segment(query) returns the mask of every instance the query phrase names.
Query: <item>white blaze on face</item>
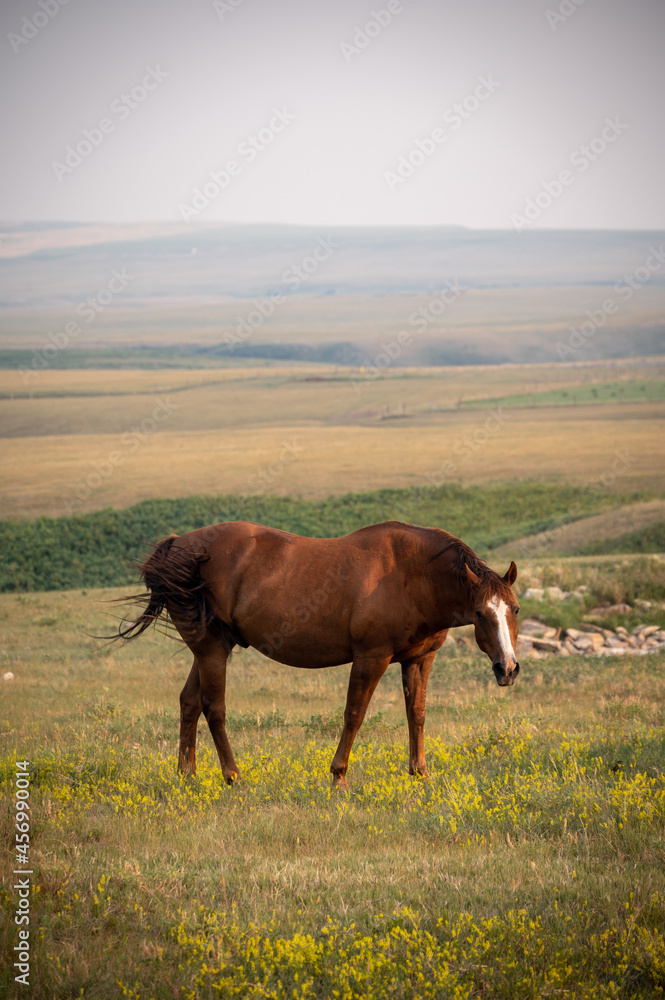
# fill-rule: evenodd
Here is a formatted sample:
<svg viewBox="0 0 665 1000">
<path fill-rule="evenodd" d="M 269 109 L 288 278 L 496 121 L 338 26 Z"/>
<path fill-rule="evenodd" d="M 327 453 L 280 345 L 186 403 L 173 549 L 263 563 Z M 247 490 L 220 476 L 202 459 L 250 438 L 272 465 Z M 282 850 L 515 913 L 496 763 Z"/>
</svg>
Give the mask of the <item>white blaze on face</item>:
<svg viewBox="0 0 665 1000">
<path fill-rule="evenodd" d="M 497 618 L 499 643 L 503 655 L 508 663 L 511 659 L 515 661 L 515 656 L 511 637 L 507 621 L 507 604 L 495 595 L 488 601 L 488 606 L 492 608 Z"/>
</svg>

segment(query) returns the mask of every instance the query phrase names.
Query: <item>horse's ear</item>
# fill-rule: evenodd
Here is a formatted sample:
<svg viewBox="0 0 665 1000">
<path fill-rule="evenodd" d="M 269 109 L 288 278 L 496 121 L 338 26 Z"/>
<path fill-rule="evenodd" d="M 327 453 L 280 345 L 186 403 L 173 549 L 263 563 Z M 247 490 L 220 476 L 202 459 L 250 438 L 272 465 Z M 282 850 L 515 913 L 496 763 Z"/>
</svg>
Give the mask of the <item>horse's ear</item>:
<svg viewBox="0 0 665 1000">
<path fill-rule="evenodd" d="M 515 562 L 512 560 L 510 566 L 503 579 L 512 586 L 517 578 L 517 568 Z"/>
<path fill-rule="evenodd" d="M 480 585 L 480 580 L 478 576 L 474 573 L 465 561 L 465 568 L 468 580 L 472 584 L 476 586 Z"/>
</svg>

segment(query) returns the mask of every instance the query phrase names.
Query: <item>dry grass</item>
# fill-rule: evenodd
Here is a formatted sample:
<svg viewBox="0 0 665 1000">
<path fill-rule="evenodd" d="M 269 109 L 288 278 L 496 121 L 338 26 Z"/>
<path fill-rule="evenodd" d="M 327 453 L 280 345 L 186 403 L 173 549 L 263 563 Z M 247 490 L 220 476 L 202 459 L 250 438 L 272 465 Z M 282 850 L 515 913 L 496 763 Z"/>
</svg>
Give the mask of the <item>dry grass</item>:
<svg viewBox="0 0 665 1000">
<path fill-rule="evenodd" d="M 401 397 L 410 408 L 423 409 L 432 404 L 453 407 L 462 400 L 565 389 L 621 380 L 662 380 L 665 375 L 665 364 L 659 359 L 636 360 L 627 366 L 624 361 L 583 362 L 567 364 L 528 364 L 386 369 L 377 381 L 368 380 L 360 392 L 348 393 L 348 380 L 361 374 L 360 369 L 337 368 L 327 365 L 277 363 L 260 365 L 245 359 L 231 359 L 236 365 L 222 368 L 152 370 L 146 369 L 61 370 L 48 368 L 31 375 L 26 382 L 17 370 L 0 368 L 0 399 L 37 399 L 42 396 L 64 398 L 68 396 L 141 395 L 177 391 L 191 387 L 224 384 L 226 392 L 232 391 L 231 383 L 240 381 L 250 415 L 267 387 L 277 392 L 276 405 L 288 412 L 291 404 L 302 399 L 313 417 L 324 418 L 339 411 L 351 415 L 364 407 L 398 403 Z M 31 414 L 16 404 L 0 408 L 3 422 L 14 412 Z M 306 381 L 314 375 L 335 381 L 311 384 Z M 107 415 L 113 411 L 107 403 Z M 50 433 L 47 425 L 41 432 Z"/>
<path fill-rule="evenodd" d="M 153 496 L 174 497 L 193 494 L 266 492 L 314 497 L 366 489 L 420 485 L 441 475 L 467 483 L 539 477 L 589 483 L 611 468 L 618 450 L 630 453 L 630 465 L 610 489 L 660 491 L 665 485 L 661 426 L 665 405 L 657 402 L 501 409 L 501 422 L 491 421 L 489 434 L 484 429 L 492 408 L 489 397 L 618 378 L 616 364 L 592 366 L 529 366 L 393 371 L 377 382 L 364 381 L 358 393 L 346 373 L 327 369 L 326 381 L 320 381 L 323 369 L 300 368 L 159 372 L 47 372 L 34 379 L 34 397 L 1 399 L 3 496 L 0 517 L 66 513 L 65 497 L 72 496 L 81 481 L 100 479 L 99 468 L 107 470 L 77 511 L 125 505 Z M 459 400 L 488 397 L 487 408 L 456 409 Z M 9 393 L 16 373 L 0 373 L 0 393 Z M 630 376 L 659 375 L 661 369 L 637 367 Z M 295 452 L 283 453 L 284 442 L 295 443 Z"/>
<path fill-rule="evenodd" d="M 174 777 L 178 693 L 190 665 L 181 648 L 154 634 L 124 648 L 102 648 L 83 633 L 105 627 L 100 601 L 114 592 L 1 596 L 2 670 L 12 669 L 16 679 L 1 690 L 0 756 L 7 793 L 15 754 L 33 763 L 30 865 L 33 869 L 31 995 L 41 1000 L 71 997 L 304 997 L 442 997 L 531 998 L 563 995 L 575 998 L 657 997 L 665 986 L 662 843 L 665 822 L 663 656 L 627 657 L 621 662 L 575 657 L 525 667 L 514 690 L 495 686 L 488 661 L 473 649 L 445 644 L 431 677 L 427 731 L 432 781 L 427 784 L 408 778 L 405 765 L 406 732 L 398 667 L 391 668 L 380 683 L 351 759 L 352 794 L 331 797 L 327 770 L 339 726 L 348 669 L 304 672 L 266 661 L 251 649 L 234 654 L 229 674 L 229 733 L 245 778 L 239 787 L 222 786 L 205 726 L 201 726 L 201 775 L 187 787 Z M 14 943 L 11 841 L 14 833 L 8 809 L 1 814 L 3 886 L 0 946 L 6 956 Z M 24 996 L 4 969 L 6 996 Z"/>
<path fill-rule="evenodd" d="M 79 482 L 89 477 L 116 452 L 123 460 L 76 510 L 83 512 L 111 505 L 121 507 L 153 496 L 170 497 L 204 494 L 264 492 L 312 497 L 384 487 L 405 487 L 426 484 L 428 474 L 436 478 L 446 462 L 452 462 L 456 470 L 445 478 L 468 484 L 516 478 L 553 478 L 574 483 L 592 482 L 612 467 L 616 450 L 627 450 L 636 459 L 627 472 L 616 480 L 616 490 L 648 489 L 660 492 L 665 486 L 665 467 L 653 464 L 653 456 L 661 453 L 663 437 L 658 414 L 652 411 L 652 420 L 637 414 L 620 422 L 611 417 L 576 421 L 518 413 L 474 452 L 467 452 L 464 443 L 487 419 L 483 414 L 472 419 L 464 413 L 411 424 L 401 421 L 375 427 L 342 427 L 292 425 L 182 433 L 162 429 L 149 436 L 132 454 L 117 435 L 77 435 L 5 439 L 3 446 L 2 471 L 4 489 L 0 516 L 60 515 L 67 512 L 66 498 L 74 495 Z M 284 443 L 294 444 L 299 451 L 284 454 Z M 263 469 L 269 478 L 259 481 L 256 477 Z M 464 450 L 458 459 L 456 446 Z"/>
</svg>

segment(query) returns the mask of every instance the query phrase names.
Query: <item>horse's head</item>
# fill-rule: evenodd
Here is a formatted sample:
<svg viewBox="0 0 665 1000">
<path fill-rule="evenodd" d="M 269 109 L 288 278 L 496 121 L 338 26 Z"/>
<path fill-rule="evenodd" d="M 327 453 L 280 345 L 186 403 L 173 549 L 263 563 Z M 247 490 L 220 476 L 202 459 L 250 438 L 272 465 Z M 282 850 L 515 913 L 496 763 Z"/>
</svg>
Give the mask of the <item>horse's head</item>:
<svg viewBox="0 0 665 1000">
<path fill-rule="evenodd" d="M 511 587 L 517 576 L 517 567 L 512 561 L 510 567 L 503 578 L 493 573 L 491 580 L 481 580 L 465 562 L 465 570 L 470 586 L 471 601 L 470 614 L 475 626 L 475 638 L 480 649 L 487 654 L 492 663 L 497 682 L 501 686 L 510 686 L 514 683 L 520 668 L 515 656 L 515 647 L 518 631 L 517 614 L 520 608 Z"/>
</svg>

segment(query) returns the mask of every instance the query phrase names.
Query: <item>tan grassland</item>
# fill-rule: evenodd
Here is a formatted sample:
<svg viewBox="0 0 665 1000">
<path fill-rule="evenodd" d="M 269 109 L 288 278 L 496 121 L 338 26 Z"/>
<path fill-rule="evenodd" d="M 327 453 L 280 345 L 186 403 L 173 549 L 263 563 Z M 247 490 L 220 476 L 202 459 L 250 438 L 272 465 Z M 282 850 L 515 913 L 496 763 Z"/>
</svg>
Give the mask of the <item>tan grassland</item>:
<svg viewBox="0 0 665 1000">
<path fill-rule="evenodd" d="M 31 383 L 32 396 L 10 398 L 13 372 L 0 375 L 3 485 L 0 516 L 62 515 L 81 483 L 92 483 L 77 512 L 129 504 L 146 498 L 205 494 L 266 492 L 314 497 L 372 488 L 417 486 L 441 478 L 467 483 L 541 477 L 580 483 L 594 481 L 613 466 L 618 451 L 629 458 L 612 488 L 659 490 L 665 487 L 662 432 L 665 404 L 660 401 L 496 408 L 491 399 L 509 394 L 660 375 L 660 366 L 626 366 L 602 364 L 591 366 L 529 366 L 393 371 L 377 381 L 361 380 L 361 373 L 322 367 L 168 372 L 46 372 Z M 467 410 L 460 401 L 484 398 L 488 405 Z"/>
</svg>

